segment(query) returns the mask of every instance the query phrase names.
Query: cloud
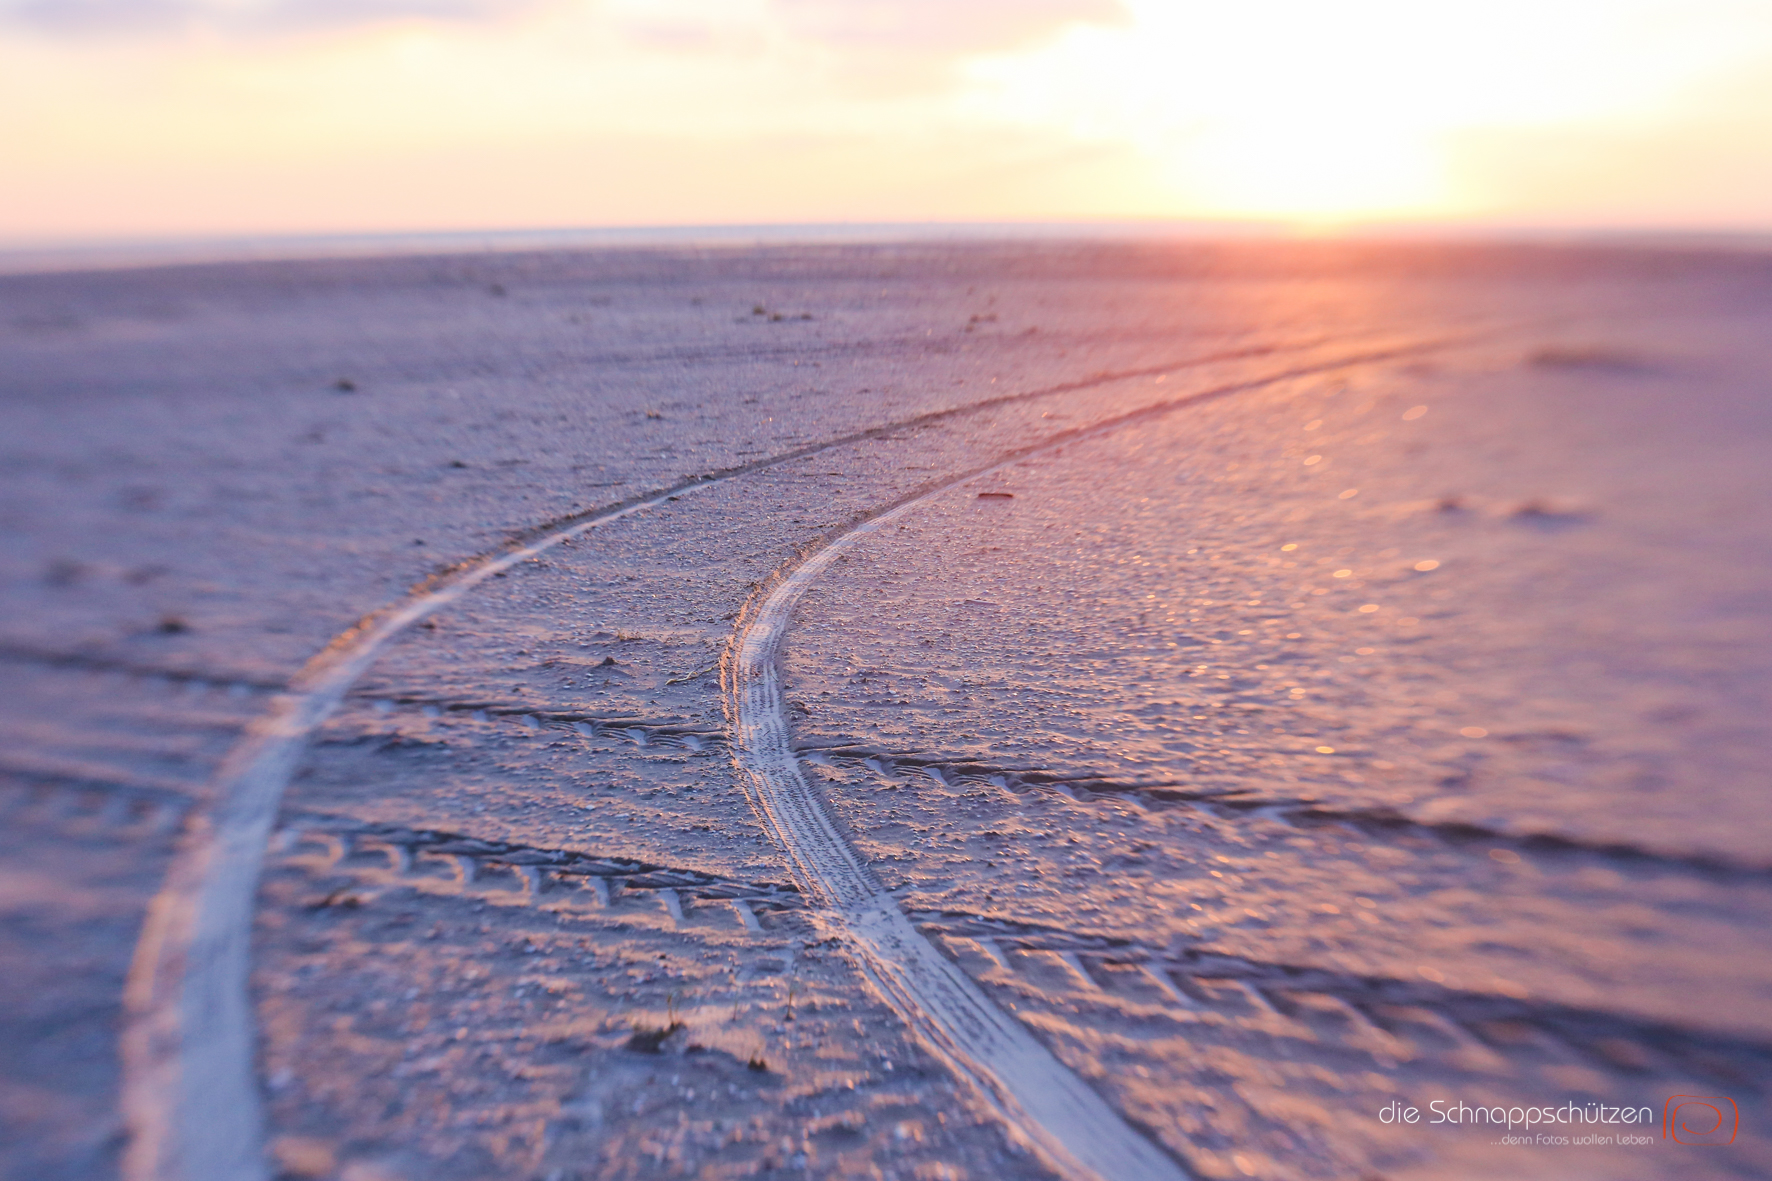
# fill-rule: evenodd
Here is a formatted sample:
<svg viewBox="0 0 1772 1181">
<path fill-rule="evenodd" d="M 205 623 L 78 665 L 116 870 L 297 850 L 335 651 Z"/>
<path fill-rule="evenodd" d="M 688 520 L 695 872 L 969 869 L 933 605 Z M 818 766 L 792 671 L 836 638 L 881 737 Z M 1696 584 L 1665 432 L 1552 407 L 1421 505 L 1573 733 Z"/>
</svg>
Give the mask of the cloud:
<svg viewBox="0 0 1772 1181">
<path fill-rule="evenodd" d="M 730 5 L 667 4 L 660 6 L 658 24 L 693 42 L 708 38 L 711 27 L 758 19 L 791 38 L 847 53 L 951 55 L 1012 49 L 1076 23 L 1120 24 L 1129 17 L 1119 0 L 784 0 L 764 0 L 760 7 L 737 2 Z M 561 3 L 551 0 L 0 0 L 0 24 L 70 38 L 112 40 L 202 31 L 247 37 L 409 20 L 463 23 L 506 22 Z M 633 4 L 607 6 L 633 17 Z M 588 11 L 605 5 L 583 4 Z"/>
<path fill-rule="evenodd" d="M 1073 24 L 1124 24 L 1130 17 L 1119 0 L 943 0 L 774 0 L 773 9 L 790 35 L 838 48 L 952 54 L 989 52 L 1016 48 Z"/>
<path fill-rule="evenodd" d="M 146 35 L 173 34 L 202 30 L 248 36 L 379 23 L 392 20 L 415 19 L 451 22 L 481 22 L 507 19 L 536 7 L 537 3 L 507 0 L 0 0 L 0 23 L 48 34 L 81 38 L 124 39 Z"/>
</svg>

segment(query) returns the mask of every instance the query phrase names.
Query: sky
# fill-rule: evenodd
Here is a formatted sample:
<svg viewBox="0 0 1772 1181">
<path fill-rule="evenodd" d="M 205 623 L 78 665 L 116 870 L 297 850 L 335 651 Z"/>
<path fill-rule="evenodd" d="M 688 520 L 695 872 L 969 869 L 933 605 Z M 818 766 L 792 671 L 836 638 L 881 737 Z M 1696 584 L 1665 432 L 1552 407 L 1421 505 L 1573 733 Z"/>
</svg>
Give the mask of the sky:
<svg viewBox="0 0 1772 1181">
<path fill-rule="evenodd" d="M 1308 232 L 1379 223 L 1772 231 L 1772 2 L 1757 0 L 520 0 L 0 0 L 0 242 L 23 244 L 159 237 L 737 224 L 1231 220 L 1276 223 Z"/>
</svg>

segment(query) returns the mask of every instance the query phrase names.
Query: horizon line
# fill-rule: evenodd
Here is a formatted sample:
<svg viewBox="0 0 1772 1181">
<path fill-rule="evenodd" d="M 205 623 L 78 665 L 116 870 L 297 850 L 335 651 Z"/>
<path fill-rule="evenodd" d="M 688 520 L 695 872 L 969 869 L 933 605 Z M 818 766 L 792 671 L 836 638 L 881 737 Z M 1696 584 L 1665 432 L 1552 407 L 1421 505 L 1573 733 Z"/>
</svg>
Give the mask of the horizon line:
<svg viewBox="0 0 1772 1181">
<path fill-rule="evenodd" d="M 754 246 L 915 244 L 932 242 L 1176 240 L 1189 241 L 1454 241 L 1532 244 L 1573 243 L 1772 251 L 1772 228 L 1407 220 L 1315 224 L 1281 219 L 1129 218 L 1122 219 L 860 221 L 393 230 L 283 231 L 206 235 L 156 234 L 40 240 L 0 238 L 0 276 L 248 262 L 315 261 L 330 258 L 394 257 L 430 254 L 511 253 L 540 249 L 740 248 Z"/>
</svg>

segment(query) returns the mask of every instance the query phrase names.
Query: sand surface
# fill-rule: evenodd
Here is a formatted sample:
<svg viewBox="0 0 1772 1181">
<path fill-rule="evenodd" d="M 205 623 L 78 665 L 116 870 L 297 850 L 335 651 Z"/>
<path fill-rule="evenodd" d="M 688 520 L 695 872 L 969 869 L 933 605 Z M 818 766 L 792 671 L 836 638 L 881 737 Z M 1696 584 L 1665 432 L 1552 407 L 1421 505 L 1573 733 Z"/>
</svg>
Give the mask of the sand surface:
<svg viewBox="0 0 1772 1181">
<path fill-rule="evenodd" d="M 1767 783 L 1771 262 L 1754 257 L 1588 249 L 1300 246 L 962 246 L 622 252 L 236 265 L 0 278 L 0 595 L 0 1169 L 34 1179 L 118 1176 L 130 1138 L 119 1107 L 122 989 L 149 900 L 200 844 L 247 728 L 308 689 L 301 669 L 366 614 L 440 586 L 517 537 L 549 540 L 600 509 L 682 484 L 681 496 L 594 526 L 486 579 L 394 635 L 311 736 L 280 798 L 252 920 L 249 1053 L 273 1175 L 339 1179 L 1099 1176 L 1066 1143 L 1123 1136 L 1141 1177 L 1760 1177 L 1772 1170 L 1764 1089 L 1772 1078 L 1772 836 Z M 1553 1135 L 1647 1135 L 1649 1144 L 1513 1145 L 1501 1128 L 1383 1122 L 1388 1103 L 1652 1107 L 1650 1124 L 1551 1129 Z M 1729 1096 L 1742 1115 L 1734 1145 L 1689 1147 L 1662 1138 L 1662 1107 L 1673 1095 Z M 778 693 L 746 706 L 738 656 L 769 625 Z M 1044 1054 L 1019 1100 L 980 1030 Z M 1073 1119 L 1037 1100 L 1075 1083 L 1102 1112 Z M 910 933 L 874 938 L 846 889 Z M 941 1018 L 943 972 L 970 1001 Z"/>
</svg>

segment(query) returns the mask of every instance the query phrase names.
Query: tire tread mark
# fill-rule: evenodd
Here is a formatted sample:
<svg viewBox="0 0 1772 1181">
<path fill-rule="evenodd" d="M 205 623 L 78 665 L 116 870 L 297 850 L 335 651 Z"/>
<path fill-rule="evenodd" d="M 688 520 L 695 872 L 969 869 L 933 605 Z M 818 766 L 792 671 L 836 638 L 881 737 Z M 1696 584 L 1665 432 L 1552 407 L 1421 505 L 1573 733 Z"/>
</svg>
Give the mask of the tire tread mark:
<svg viewBox="0 0 1772 1181">
<path fill-rule="evenodd" d="M 791 883 L 745 882 L 697 870 L 666 866 L 619 856 L 600 856 L 575 850 L 536 847 L 439 830 L 376 823 L 366 824 L 335 816 L 307 814 L 289 819 L 281 831 L 283 844 L 293 843 L 306 834 L 323 834 L 338 839 L 346 856 L 359 846 L 404 848 L 409 858 L 416 853 L 465 857 L 476 862 L 515 868 L 529 868 L 565 876 L 619 880 L 625 889 L 692 891 L 695 897 L 711 900 L 741 899 L 760 909 L 790 909 L 802 905 L 797 887 Z"/>
<path fill-rule="evenodd" d="M 164 666 L 88 652 L 68 651 L 15 643 L 0 642 L 0 661 L 103 673 L 112 672 L 143 678 L 162 678 L 167 681 L 188 685 L 200 685 L 213 689 L 229 689 L 236 686 L 258 693 L 282 692 L 288 687 L 285 683 L 260 676 L 187 667 Z"/>
<path fill-rule="evenodd" d="M 1587 840 L 1553 832 L 1512 832 L 1464 821 L 1422 821 L 1394 809 L 1372 808 L 1338 809 L 1307 798 L 1278 798 L 1242 792 L 1192 791 L 1171 782 L 1123 782 L 1087 773 L 1055 773 L 1033 768 L 1003 768 L 968 759 L 880 751 L 861 743 L 840 742 L 798 748 L 796 753 L 802 760 L 824 765 L 849 763 L 888 778 L 899 769 L 939 773 L 945 783 L 982 782 L 1012 791 L 1061 790 L 1073 802 L 1088 803 L 1091 797 L 1132 798 L 1141 805 L 1180 804 L 1199 808 L 1222 818 L 1232 819 L 1255 814 L 1295 827 L 1350 825 L 1371 836 L 1422 835 L 1452 846 L 1479 843 L 1542 856 L 1587 855 L 1653 869 L 1685 873 L 1721 880 L 1772 879 L 1772 864 L 1757 864 L 1701 852 L 1676 852 L 1623 842 Z"/>
<path fill-rule="evenodd" d="M 1453 987 L 1418 980 L 1354 973 L 1311 965 L 1261 961 L 1205 947 L 1179 949 L 944 910 L 909 915 L 922 930 L 943 937 L 992 941 L 1006 965 L 1008 951 L 1041 952 L 1142 967 L 1198 980 L 1236 982 L 1270 997 L 1277 992 L 1310 992 L 1337 998 L 1369 1021 L 1386 1009 L 1419 1008 L 1450 1024 L 1459 1036 L 1484 1041 L 1483 1028 L 1508 1021 L 1531 1027 L 1560 1040 L 1617 1074 L 1617 1056 L 1607 1052 L 1608 1044 L 1621 1040 L 1654 1048 L 1689 1073 L 1712 1082 L 1763 1091 L 1765 1079 L 1772 1078 L 1772 1041 L 1617 1011 Z"/>
<path fill-rule="evenodd" d="M 661 742 L 695 752 L 725 743 L 725 732 L 682 721 L 655 721 L 639 715 L 595 713 L 575 710 L 547 709 L 501 701 L 482 701 L 438 698 L 384 693 L 351 694 L 354 701 L 374 707 L 383 703 L 410 709 L 434 710 L 433 718 L 449 714 L 483 714 L 489 719 L 535 719 L 539 728 L 598 738 L 637 741 L 634 731 L 642 733 L 649 742 Z M 358 743 L 370 734 L 356 737 L 318 740 L 316 745 Z"/>
</svg>

